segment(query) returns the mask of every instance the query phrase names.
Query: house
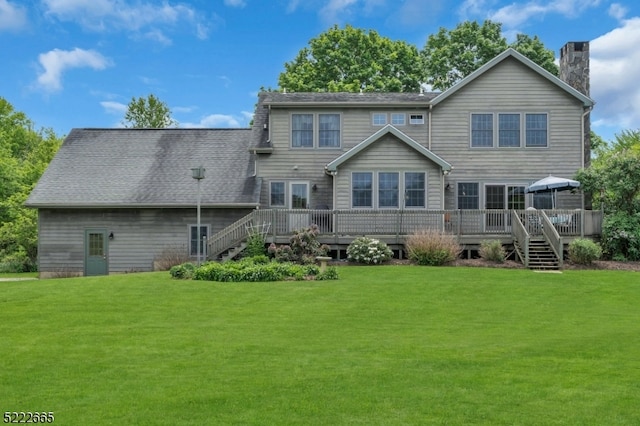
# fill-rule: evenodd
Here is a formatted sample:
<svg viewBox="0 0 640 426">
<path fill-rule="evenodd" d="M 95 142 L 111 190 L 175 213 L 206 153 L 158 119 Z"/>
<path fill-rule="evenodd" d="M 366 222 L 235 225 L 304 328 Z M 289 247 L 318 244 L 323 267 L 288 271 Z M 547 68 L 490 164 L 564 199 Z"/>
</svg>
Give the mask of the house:
<svg viewBox="0 0 640 426">
<path fill-rule="evenodd" d="M 210 236 L 259 207 L 260 179 L 253 174 L 254 162 L 248 148 L 251 131 L 247 129 L 73 129 L 28 199 L 27 205 L 38 209 L 39 227 L 38 261 L 41 278 L 59 275 L 95 275 L 153 270 L 154 260 L 166 250 L 183 250 L 195 258 L 200 240 L 197 231 L 197 187 L 201 184 L 201 236 Z M 205 168 L 205 178 L 199 182 L 192 178 L 192 168 Z"/>
<path fill-rule="evenodd" d="M 196 185 L 188 173 L 201 162 L 207 170 L 202 189 L 208 256 L 215 257 L 240 244 L 250 230 L 259 228 L 271 242 L 286 242 L 292 231 L 314 223 L 320 227 L 322 239 L 339 254 L 356 235 L 378 235 L 401 253 L 405 236 L 428 226 L 457 234 L 461 242 L 471 248 L 491 236 L 515 246 L 526 264 L 529 260 L 530 239 L 540 238 L 561 265 L 564 243 L 576 236 L 599 233 L 599 214 L 584 209 L 583 194 L 557 193 L 556 210 L 551 211 L 551 194 L 525 194 L 526 186 L 548 175 L 570 177 L 587 163 L 589 156 L 589 114 L 595 103 L 588 96 L 588 42 L 572 42 L 561 48 L 562 81 L 511 48 L 444 92 L 414 93 L 310 93 L 260 92 L 251 130 L 214 130 L 178 129 L 159 130 L 87 129 L 72 131 L 26 204 L 40 210 L 40 270 L 43 275 L 57 268 L 71 268 L 79 273 L 92 273 L 86 260 L 92 255 L 93 237 L 103 242 L 103 273 L 152 269 L 153 258 L 168 244 L 184 244 L 196 249 L 194 220 Z"/>
</svg>

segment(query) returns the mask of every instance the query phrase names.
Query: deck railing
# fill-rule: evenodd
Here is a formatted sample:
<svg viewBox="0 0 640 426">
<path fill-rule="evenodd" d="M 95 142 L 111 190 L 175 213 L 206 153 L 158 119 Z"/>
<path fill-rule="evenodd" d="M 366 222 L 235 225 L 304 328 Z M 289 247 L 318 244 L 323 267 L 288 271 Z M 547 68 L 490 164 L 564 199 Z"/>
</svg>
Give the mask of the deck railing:
<svg viewBox="0 0 640 426">
<path fill-rule="evenodd" d="M 276 209 L 258 209 L 214 235 L 208 241 L 210 255 L 215 256 L 246 238 L 252 228 L 268 229 L 268 235 L 275 238 L 291 236 L 294 231 L 316 224 L 319 228 L 320 234 L 326 237 L 359 236 L 396 236 L 399 241 L 403 241 L 405 236 L 424 229 L 438 230 L 460 236 L 475 236 L 479 235 L 508 236 L 513 235 L 515 214 L 523 227 L 530 236 L 542 235 L 543 230 L 541 216 L 545 215 L 559 236 L 589 236 L 600 235 L 603 214 L 599 211 L 569 210 L 501 210 L 497 209 L 473 210 L 402 210 L 396 209 L 374 210 L 370 209 L 348 210 Z"/>
<path fill-rule="evenodd" d="M 435 229 L 458 235 L 512 235 L 512 210 L 487 209 L 483 210 L 376 210 L 369 209 L 349 210 L 314 210 L 310 209 L 276 210 L 267 209 L 254 211 L 253 220 L 257 223 L 270 223 L 270 234 L 276 236 L 289 235 L 294 231 L 314 224 L 318 226 L 321 234 L 344 235 L 408 235 L 423 229 Z M 601 227 L 601 212 L 577 210 L 544 210 L 545 213 L 559 234 L 567 236 L 598 235 Z M 543 210 L 515 210 L 530 234 L 539 236 L 542 231 L 540 227 L 536 228 L 533 223 L 540 223 L 539 216 Z"/>
</svg>

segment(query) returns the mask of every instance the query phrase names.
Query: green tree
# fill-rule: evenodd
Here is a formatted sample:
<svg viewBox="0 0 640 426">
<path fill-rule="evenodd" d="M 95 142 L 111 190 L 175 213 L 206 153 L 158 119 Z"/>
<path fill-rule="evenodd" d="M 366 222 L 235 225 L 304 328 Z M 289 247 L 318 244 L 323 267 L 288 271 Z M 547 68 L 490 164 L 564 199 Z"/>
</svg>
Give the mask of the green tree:
<svg viewBox="0 0 640 426">
<path fill-rule="evenodd" d="M 171 116 L 171 112 L 167 104 L 155 97 L 152 93 L 145 98 L 143 97 L 137 98 L 133 97 L 129 103 L 124 118 L 123 125 L 127 128 L 162 128 L 173 127 L 178 124 Z"/>
<path fill-rule="evenodd" d="M 15 111 L 9 102 L 0 97 L 0 183 L 0 253 L 0 265 L 11 264 L 17 270 L 29 270 L 34 266 L 37 253 L 37 211 L 23 206 L 26 199 L 59 148 L 62 141 L 51 129 L 34 130 L 34 126 L 24 113 Z"/>
<path fill-rule="evenodd" d="M 624 131 L 616 136 L 616 140 L 612 144 L 599 147 L 597 157 L 593 159 L 589 168 L 579 171 L 574 177 L 581 182 L 583 189 L 593 195 L 594 204 L 601 207 L 605 214 L 603 225 L 602 246 L 608 256 L 617 259 L 640 260 L 640 130 L 636 131 Z"/>
<path fill-rule="evenodd" d="M 335 26 L 310 41 L 309 46 L 302 49 L 293 61 L 285 63 L 285 71 L 280 74 L 278 84 L 281 89 L 300 92 L 357 92 L 361 90 L 367 92 L 397 92 L 418 91 L 422 80 L 420 58 L 417 48 L 403 41 L 394 41 L 382 36 L 372 30 L 367 31 L 347 25 L 342 29 Z"/>
<path fill-rule="evenodd" d="M 517 40 L 508 46 L 511 47 L 531 60 L 555 76 L 559 76 L 559 68 L 555 61 L 555 56 L 553 51 L 546 48 L 540 39 L 535 35 L 532 39 L 530 36 L 523 34 L 517 34 L 516 39 Z"/>
<path fill-rule="evenodd" d="M 480 24 L 475 21 L 467 21 L 460 24 L 451 31 L 441 27 L 436 34 L 429 36 L 423 49 L 420 53 L 423 60 L 426 78 L 425 82 L 435 89 L 445 90 L 463 78 L 467 76 L 508 48 L 511 47 L 545 69 L 553 74 L 558 76 L 558 68 L 555 64 L 555 59 L 553 51 L 546 49 L 537 36 L 532 37 L 522 34 L 518 34 L 515 42 L 509 46 L 501 31 L 503 24 L 487 20 Z"/>
</svg>

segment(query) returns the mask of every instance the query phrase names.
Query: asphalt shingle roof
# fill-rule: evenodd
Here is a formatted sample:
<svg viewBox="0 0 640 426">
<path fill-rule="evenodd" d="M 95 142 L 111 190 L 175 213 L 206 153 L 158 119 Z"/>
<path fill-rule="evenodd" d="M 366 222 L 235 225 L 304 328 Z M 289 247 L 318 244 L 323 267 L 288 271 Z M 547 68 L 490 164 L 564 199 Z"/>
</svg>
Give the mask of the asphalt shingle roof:
<svg viewBox="0 0 640 426">
<path fill-rule="evenodd" d="M 30 195 L 26 205 L 33 207 L 178 207 L 193 206 L 197 198 L 197 183 L 192 177 L 191 169 L 202 165 L 206 170 L 206 177 L 201 182 L 201 206 L 232 206 L 257 205 L 259 201 L 260 182 L 253 176 L 252 154 L 248 151 L 251 129 L 73 129 L 67 137 L 59 151 Z"/>
</svg>

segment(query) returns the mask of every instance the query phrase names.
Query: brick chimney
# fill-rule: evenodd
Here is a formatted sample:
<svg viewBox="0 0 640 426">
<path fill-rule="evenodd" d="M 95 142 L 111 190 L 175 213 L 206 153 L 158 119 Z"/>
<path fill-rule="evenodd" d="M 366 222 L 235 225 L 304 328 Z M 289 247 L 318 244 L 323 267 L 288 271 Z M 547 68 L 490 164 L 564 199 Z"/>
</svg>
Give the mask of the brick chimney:
<svg viewBox="0 0 640 426">
<path fill-rule="evenodd" d="M 559 78 L 566 83 L 586 96 L 590 96 L 590 84 L 589 77 L 590 73 L 589 62 L 589 42 L 568 42 L 560 49 L 559 74 Z M 586 114 L 584 121 L 584 168 L 589 167 L 591 154 L 590 125 L 590 114 Z M 585 202 L 587 208 L 591 208 L 591 197 L 586 194 Z"/>
</svg>

